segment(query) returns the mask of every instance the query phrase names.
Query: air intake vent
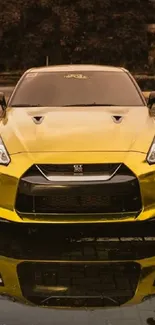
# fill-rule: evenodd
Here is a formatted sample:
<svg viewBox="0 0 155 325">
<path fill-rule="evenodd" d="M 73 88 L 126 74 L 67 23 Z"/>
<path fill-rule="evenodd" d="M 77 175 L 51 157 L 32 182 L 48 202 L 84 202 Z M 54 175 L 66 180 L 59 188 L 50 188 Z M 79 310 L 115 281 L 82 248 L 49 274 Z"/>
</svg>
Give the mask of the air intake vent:
<svg viewBox="0 0 155 325">
<path fill-rule="evenodd" d="M 41 124 L 44 118 L 43 116 L 34 116 L 33 119 L 34 123 L 37 124 Z"/>
<path fill-rule="evenodd" d="M 15 208 L 20 217 L 22 213 L 27 213 L 38 214 L 43 217 L 46 214 L 54 214 L 82 214 L 84 213 L 90 215 L 100 213 L 104 214 L 117 213 L 119 214 L 119 218 L 123 218 L 124 214 L 132 211 L 136 216 L 140 211 L 142 206 L 139 185 L 137 178 L 126 166 L 122 164 L 113 177 L 106 181 L 91 181 L 91 176 L 96 173 L 95 180 L 102 173 L 108 173 L 114 170 L 115 171 L 116 166 L 105 164 L 97 166 L 98 165 L 89 164 L 91 165 L 83 165 L 83 174 L 90 174 L 90 179 L 89 184 L 86 182 L 67 182 L 67 187 L 62 186 L 62 179 L 64 174 L 72 174 L 74 171 L 73 165 L 39 165 L 40 168 L 46 175 L 51 174 L 60 176 L 60 181 L 56 183 L 60 186 L 58 187 L 53 187 L 53 180 L 49 181 L 42 173 L 33 168 L 33 170 L 29 169 L 20 181 L 17 195 Z"/>
<path fill-rule="evenodd" d="M 113 119 L 115 123 L 120 123 L 122 121 L 123 117 L 121 116 L 112 116 Z"/>
</svg>

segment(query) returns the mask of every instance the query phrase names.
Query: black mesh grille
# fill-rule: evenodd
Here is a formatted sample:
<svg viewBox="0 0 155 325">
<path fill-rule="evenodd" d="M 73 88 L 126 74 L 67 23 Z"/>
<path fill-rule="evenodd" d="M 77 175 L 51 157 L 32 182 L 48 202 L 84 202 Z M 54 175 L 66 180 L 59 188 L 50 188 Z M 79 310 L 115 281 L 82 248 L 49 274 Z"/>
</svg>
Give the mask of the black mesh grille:
<svg viewBox="0 0 155 325">
<path fill-rule="evenodd" d="M 22 292 L 25 298 L 38 305 L 51 306 L 92 307 L 119 306 L 131 299 L 134 295 L 137 287 L 140 274 L 140 265 L 137 263 L 108 263 L 104 264 L 76 263 L 35 263 L 25 262 L 20 264 L 19 264 L 17 269 Z"/>
<path fill-rule="evenodd" d="M 51 182 L 45 179 L 38 170 L 34 167 L 25 174 L 20 181 L 17 195 L 16 206 L 17 213 L 52 214 L 92 214 L 99 213 L 103 214 L 114 213 L 121 213 L 121 217 L 123 217 L 123 213 L 132 212 L 139 213 L 142 207 L 140 191 L 138 180 L 132 172 L 124 165 L 122 165 L 113 178 L 108 181 L 100 182 L 90 182 L 86 184 L 82 183 L 75 184 L 67 184 L 67 186 L 63 186 L 65 184 L 57 184 L 62 185 L 57 187 Z M 101 165 L 90 165 L 88 169 L 92 170 L 98 167 L 101 171 Z M 45 170 L 47 168 L 51 165 L 45 165 Z M 67 171 L 70 165 L 66 165 Z M 64 170 L 61 165 L 60 171 Z M 114 169 L 116 168 L 116 164 L 114 164 Z M 51 168 L 55 168 L 52 164 Z M 108 164 L 105 164 L 107 169 Z M 40 185 L 43 185 L 41 189 Z"/>
<path fill-rule="evenodd" d="M 36 197 L 35 202 L 36 209 L 36 213 L 51 213 L 49 212 L 56 213 L 112 213 L 130 211 L 135 211 L 139 210 L 140 206 L 133 199 L 132 195 L 122 195 L 110 196 L 101 195 L 102 191 L 102 188 L 97 188 L 97 190 L 92 193 L 85 192 L 81 193 L 81 190 L 74 192 L 73 191 L 67 195 L 58 195 L 60 196 L 55 195 L 51 197 L 50 196 Z M 98 193 L 97 192 L 98 189 Z"/>
</svg>

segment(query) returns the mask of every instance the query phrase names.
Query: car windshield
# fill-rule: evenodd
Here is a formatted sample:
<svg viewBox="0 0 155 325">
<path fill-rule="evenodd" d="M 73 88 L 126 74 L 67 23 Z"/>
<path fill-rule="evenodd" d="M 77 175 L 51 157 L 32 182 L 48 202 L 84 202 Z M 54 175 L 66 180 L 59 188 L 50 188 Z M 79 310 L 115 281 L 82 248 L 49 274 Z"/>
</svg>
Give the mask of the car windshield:
<svg viewBox="0 0 155 325">
<path fill-rule="evenodd" d="M 13 96 L 9 105 L 14 107 L 41 106 L 61 107 L 64 106 L 113 106 L 140 106 L 144 105 L 141 97 L 135 85 L 127 73 L 123 72 L 89 71 L 70 71 L 66 72 L 62 71 L 53 72 L 29 72 L 20 83 Z"/>
</svg>

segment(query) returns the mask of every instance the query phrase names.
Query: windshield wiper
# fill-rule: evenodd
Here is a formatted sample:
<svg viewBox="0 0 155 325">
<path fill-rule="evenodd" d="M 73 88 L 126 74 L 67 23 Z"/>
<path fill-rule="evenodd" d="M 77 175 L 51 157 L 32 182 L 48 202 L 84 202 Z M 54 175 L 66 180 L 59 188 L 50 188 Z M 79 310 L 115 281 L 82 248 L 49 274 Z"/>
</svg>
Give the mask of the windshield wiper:
<svg viewBox="0 0 155 325">
<path fill-rule="evenodd" d="M 90 103 L 88 104 L 75 104 L 63 105 L 63 107 L 83 107 L 81 106 L 86 107 L 101 106 L 116 106 L 118 105 L 110 104 L 100 104 L 94 103 Z"/>
<path fill-rule="evenodd" d="M 39 104 L 14 104 L 16 105 L 11 105 L 11 107 L 41 107 L 41 105 Z"/>
<path fill-rule="evenodd" d="M 97 106 L 95 107 L 100 106 L 116 106 L 118 105 L 110 104 L 103 104 L 92 103 L 88 104 L 76 104 L 62 105 L 62 107 L 92 107 Z M 11 105 L 11 107 L 45 107 L 39 104 L 13 104 L 15 105 Z"/>
</svg>

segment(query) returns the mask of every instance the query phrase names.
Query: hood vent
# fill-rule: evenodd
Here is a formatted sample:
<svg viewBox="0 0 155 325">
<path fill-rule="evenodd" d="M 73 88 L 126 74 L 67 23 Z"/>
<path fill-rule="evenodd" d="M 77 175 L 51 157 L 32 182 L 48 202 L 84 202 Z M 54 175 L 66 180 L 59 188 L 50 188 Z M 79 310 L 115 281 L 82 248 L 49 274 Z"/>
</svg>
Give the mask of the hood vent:
<svg viewBox="0 0 155 325">
<path fill-rule="evenodd" d="M 43 116 L 35 116 L 32 118 L 35 124 L 41 124 L 44 118 Z"/>
<path fill-rule="evenodd" d="M 123 118 L 122 116 L 112 116 L 113 121 L 116 123 L 121 123 L 121 122 Z"/>
</svg>

